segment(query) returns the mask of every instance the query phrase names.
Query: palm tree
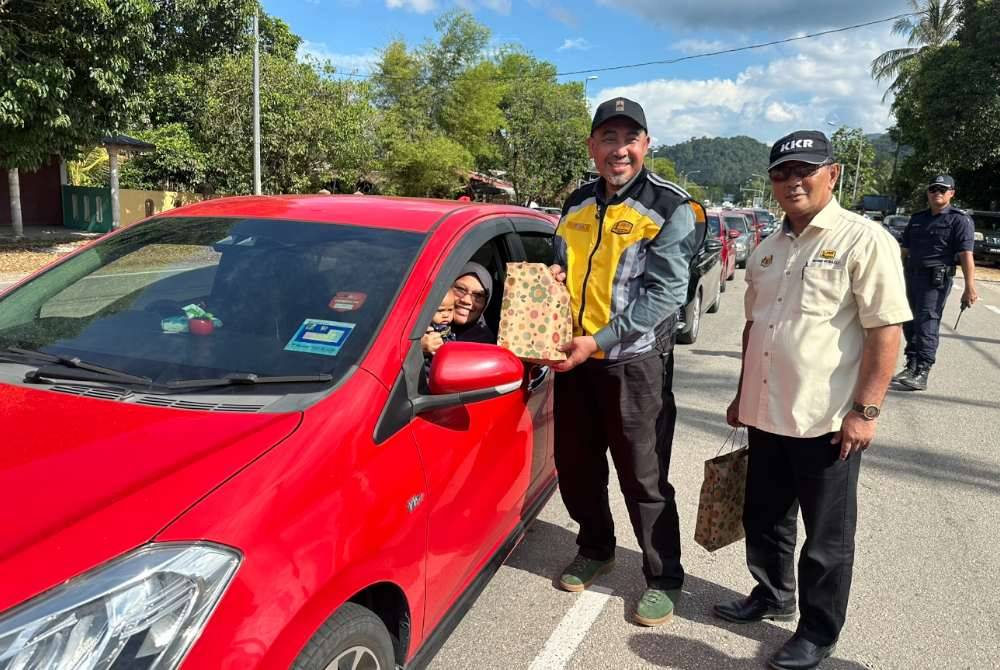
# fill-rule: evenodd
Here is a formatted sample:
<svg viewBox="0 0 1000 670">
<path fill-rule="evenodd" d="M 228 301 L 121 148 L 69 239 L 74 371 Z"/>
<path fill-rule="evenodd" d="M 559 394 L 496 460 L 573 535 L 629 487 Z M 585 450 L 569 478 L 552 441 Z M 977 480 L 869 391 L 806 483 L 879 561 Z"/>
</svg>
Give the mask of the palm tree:
<svg viewBox="0 0 1000 670">
<path fill-rule="evenodd" d="M 908 0 L 913 10 L 919 14 L 898 19 L 893 25 L 891 34 L 908 37 L 908 47 L 889 50 L 873 60 L 871 64 L 871 76 L 878 82 L 891 79 L 891 83 L 883 96 L 883 101 L 890 92 L 896 93 L 906 84 L 908 77 L 906 64 L 922 57 L 930 51 L 940 47 L 950 40 L 959 26 L 960 0 Z"/>
</svg>

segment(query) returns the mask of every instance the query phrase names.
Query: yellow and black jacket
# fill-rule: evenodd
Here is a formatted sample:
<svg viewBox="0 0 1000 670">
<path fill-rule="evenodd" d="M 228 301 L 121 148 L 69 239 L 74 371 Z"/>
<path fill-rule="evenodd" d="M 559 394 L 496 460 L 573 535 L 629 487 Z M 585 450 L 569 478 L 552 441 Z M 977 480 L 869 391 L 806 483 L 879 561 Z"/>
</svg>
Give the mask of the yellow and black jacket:
<svg viewBox="0 0 1000 670">
<path fill-rule="evenodd" d="M 555 262 L 566 268 L 574 322 L 574 336 L 593 335 L 600 349 L 594 357 L 615 360 L 630 358 L 656 349 L 667 351 L 671 346 L 677 311 L 686 301 L 691 261 L 696 243 L 694 209 L 687 204 L 692 198 L 683 189 L 644 169 L 609 199 L 605 198 L 603 178 L 586 184 L 572 193 L 565 204 L 555 237 Z"/>
</svg>

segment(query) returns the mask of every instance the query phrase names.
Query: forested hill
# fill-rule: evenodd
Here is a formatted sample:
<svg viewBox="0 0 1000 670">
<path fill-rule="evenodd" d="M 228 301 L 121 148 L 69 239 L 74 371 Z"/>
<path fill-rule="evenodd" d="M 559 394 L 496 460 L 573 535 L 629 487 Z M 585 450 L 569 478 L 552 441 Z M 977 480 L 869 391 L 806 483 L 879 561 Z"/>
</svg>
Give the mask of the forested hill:
<svg viewBox="0 0 1000 670">
<path fill-rule="evenodd" d="M 690 180 L 702 185 L 718 187 L 737 192 L 740 185 L 748 179 L 752 173 L 764 174 L 768 166 L 769 146 L 748 136 L 738 136 L 729 138 L 693 138 L 677 145 L 657 147 L 653 154 L 658 157 L 667 157 L 674 161 L 678 175 L 687 174 Z"/>
</svg>

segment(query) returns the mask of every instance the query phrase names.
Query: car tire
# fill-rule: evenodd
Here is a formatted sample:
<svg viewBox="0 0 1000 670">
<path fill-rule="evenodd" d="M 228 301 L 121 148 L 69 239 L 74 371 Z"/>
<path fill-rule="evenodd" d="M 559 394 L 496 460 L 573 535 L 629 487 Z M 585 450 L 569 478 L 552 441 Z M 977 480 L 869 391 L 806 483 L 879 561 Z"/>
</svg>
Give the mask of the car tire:
<svg viewBox="0 0 1000 670">
<path fill-rule="evenodd" d="M 686 331 L 683 331 L 677 334 L 677 342 L 683 344 L 693 344 L 696 340 L 699 334 L 701 319 L 702 290 L 699 288 L 694 298 L 692 314 L 689 326 Z"/>
<path fill-rule="evenodd" d="M 340 667 L 356 668 L 360 670 L 395 670 L 395 660 L 391 635 L 382 621 L 375 613 L 360 605 L 349 602 L 339 608 L 316 632 L 296 659 L 291 670 L 335 670 Z"/>
<path fill-rule="evenodd" d="M 720 283 L 720 293 L 724 293 L 726 290 L 727 277 L 725 275 L 725 270 L 723 270 L 723 272 Z"/>
<path fill-rule="evenodd" d="M 723 288 L 726 282 L 722 282 L 721 284 L 715 300 L 711 306 L 706 310 L 707 313 L 711 313 L 713 314 L 718 312 L 721 306 Z"/>
</svg>

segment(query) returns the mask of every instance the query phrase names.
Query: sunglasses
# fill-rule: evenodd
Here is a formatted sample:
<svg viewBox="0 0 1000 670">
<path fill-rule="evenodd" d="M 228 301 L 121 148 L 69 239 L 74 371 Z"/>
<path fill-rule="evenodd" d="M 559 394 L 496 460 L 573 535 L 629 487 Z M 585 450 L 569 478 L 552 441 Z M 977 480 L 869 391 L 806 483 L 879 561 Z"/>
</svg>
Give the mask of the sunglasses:
<svg viewBox="0 0 1000 670">
<path fill-rule="evenodd" d="M 769 176 L 772 181 L 784 181 L 790 178 L 803 179 L 810 177 L 824 167 L 833 164 L 829 161 L 816 165 L 808 164 L 786 165 L 773 168 L 768 171 Z"/>
<path fill-rule="evenodd" d="M 947 188 L 949 187 L 936 185 L 928 187 L 927 191 L 930 193 L 946 193 L 951 189 Z"/>
</svg>

